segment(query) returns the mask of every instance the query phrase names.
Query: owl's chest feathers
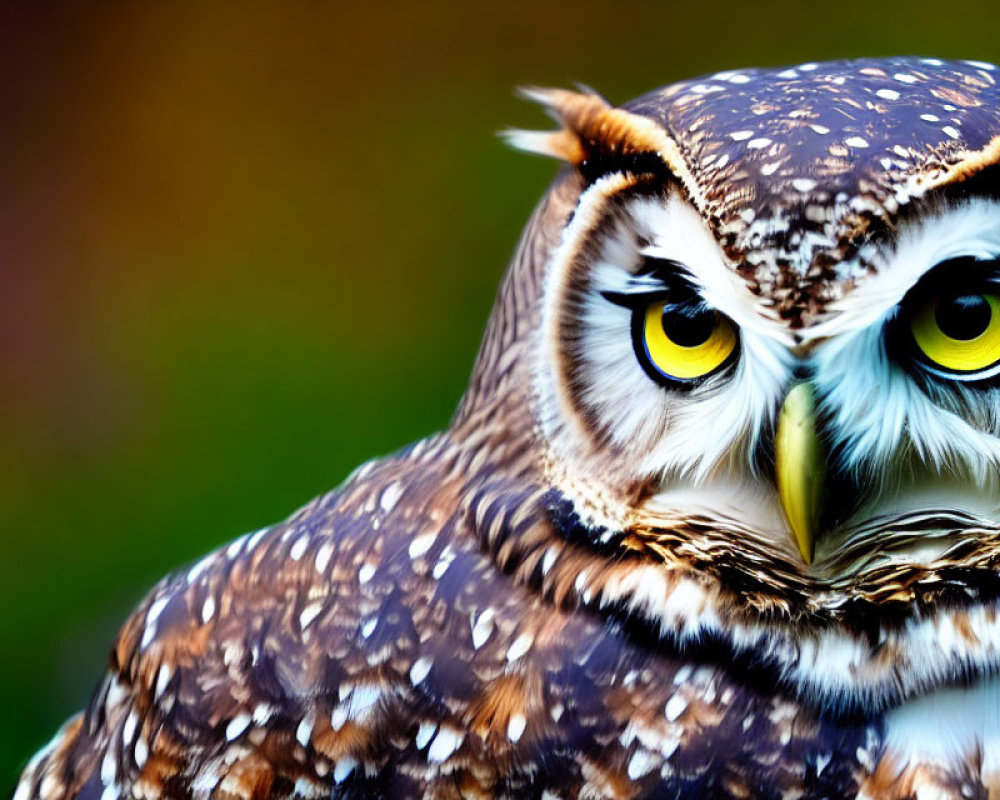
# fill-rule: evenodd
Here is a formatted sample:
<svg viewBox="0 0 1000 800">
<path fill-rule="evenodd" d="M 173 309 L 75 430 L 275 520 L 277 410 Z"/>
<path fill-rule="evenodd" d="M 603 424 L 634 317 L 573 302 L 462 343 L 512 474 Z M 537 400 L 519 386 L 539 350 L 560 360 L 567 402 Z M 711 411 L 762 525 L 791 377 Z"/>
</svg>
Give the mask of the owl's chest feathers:
<svg viewBox="0 0 1000 800">
<path fill-rule="evenodd" d="M 975 682 L 969 686 L 935 690 L 905 703 L 885 714 L 884 722 L 885 745 L 888 756 L 898 764 L 932 764 L 947 768 L 962 763 L 982 777 L 984 784 L 995 788 L 1000 786 L 1000 679 L 993 677 Z"/>
<path fill-rule="evenodd" d="M 762 546 L 755 547 L 746 530 L 708 531 L 704 522 L 688 520 L 671 531 L 615 531 L 584 521 L 569 500 L 555 489 L 516 492 L 489 498 L 488 510 L 475 520 L 487 530 L 491 551 L 502 555 L 497 564 L 548 602 L 565 609 L 587 611 L 644 647 L 718 664 L 736 664 L 781 686 L 821 714 L 856 718 L 872 717 L 932 690 L 959 685 L 993 674 L 1000 665 L 1000 622 L 991 569 L 953 575 L 889 564 L 869 583 L 856 581 L 850 594 L 829 583 L 811 585 Z M 977 597 L 967 594 L 972 586 L 980 587 Z"/>
</svg>

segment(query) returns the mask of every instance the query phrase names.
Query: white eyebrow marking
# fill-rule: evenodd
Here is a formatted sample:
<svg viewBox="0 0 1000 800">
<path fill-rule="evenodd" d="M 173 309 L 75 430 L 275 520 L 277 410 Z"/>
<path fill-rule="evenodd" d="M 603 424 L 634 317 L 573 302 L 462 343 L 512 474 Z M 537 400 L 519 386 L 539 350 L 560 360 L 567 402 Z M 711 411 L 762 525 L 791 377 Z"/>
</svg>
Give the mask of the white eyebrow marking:
<svg viewBox="0 0 1000 800">
<path fill-rule="evenodd" d="M 978 198 L 947 207 L 902 226 L 892 252 L 884 253 L 873 247 L 861 253 L 878 267 L 875 273 L 859 281 L 857 286 L 842 299 L 828 306 L 831 317 L 799 332 L 805 341 L 832 336 L 848 330 L 858 330 L 879 323 L 896 308 L 913 286 L 935 266 L 949 260 L 966 257 L 988 260 L 1000 258 L 1000 201 Z"/>
</svg>

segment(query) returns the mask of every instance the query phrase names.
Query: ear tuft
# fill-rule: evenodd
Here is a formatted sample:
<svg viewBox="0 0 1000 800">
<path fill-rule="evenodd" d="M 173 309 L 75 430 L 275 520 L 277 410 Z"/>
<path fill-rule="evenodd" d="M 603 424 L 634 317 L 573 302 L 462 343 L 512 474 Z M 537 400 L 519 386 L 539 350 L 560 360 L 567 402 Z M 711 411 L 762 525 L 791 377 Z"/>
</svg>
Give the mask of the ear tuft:
<svg viewBox="0 0 1000 800">
<path fill-rule="evenodd" d="M 521 96 L 541 105 L 552 118 L 562 126 L 560 130 L 544 132 L 516 130 L 505 131 L 502 135 L 515 148 L 564 160 L 577 167 L 589 182 L 612 172 L 626 172 L 637 175 L 666 175 L 679 182 L 698 210 L 705 210 L 705 199 L 676 142 L 662 125 L 650 118 L 615 107 L 594 91 L 585 88 L 581 91 L 527 87 L 518 90 Z"/>
<path fill-rule="evenodd" d="M 563 130 L 544 132 L 513 130 L 502 133 L 510 145 L 518 149 L 553 157 L 578 165 L 593 157 L 593 152 L 601 147 L 598 137 L 601 116 L 617 111 L 609 103 L 593 91 L 575 92 L 567 90 L 536 87 L 523 87 L 517 90 L 520 96 L 541 105 L 554 120 L 563 126 Z"/>
<path fill-rule="evenodd" d="M 577 137 L 567 130 L 549 131 L 530 131 L 518 129 L 507 129 L 500 134 L 508 144 L 516 149 L 523 151 L 554 158 L 575 164 L 579 164 L 584 158 L 584 154 Z"/>
</svg>

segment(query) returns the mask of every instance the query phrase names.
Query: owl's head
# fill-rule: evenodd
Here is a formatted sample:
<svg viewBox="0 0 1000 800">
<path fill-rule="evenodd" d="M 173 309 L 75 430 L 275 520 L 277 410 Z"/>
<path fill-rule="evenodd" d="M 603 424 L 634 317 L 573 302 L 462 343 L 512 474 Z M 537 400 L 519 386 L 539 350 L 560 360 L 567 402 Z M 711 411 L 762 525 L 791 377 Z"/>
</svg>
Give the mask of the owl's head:
<svg viewBox="0 0 1000 800">
<path fill-rule="evenodd" d="M 579 603 L 678 647 L 708 647 L 772 668 L 805 696 L 832 707 L 889 704 L 926 687 L 997 667 L 1000 632 L 1000 90 L 1000 71 L 989 64 L 902 58 L 727 72 L 670 86 L 617 109 L 589 92 L 530 91 L 564 126 L 555 132 L 510 134 L 515 145 L 569 162 L 533 217 L 501 294 L 458 425 L 496 418 L 498 405 L 530 435 L 553 536 L 532 541 L 531 579 L 553 596 Z"/>
</svg>

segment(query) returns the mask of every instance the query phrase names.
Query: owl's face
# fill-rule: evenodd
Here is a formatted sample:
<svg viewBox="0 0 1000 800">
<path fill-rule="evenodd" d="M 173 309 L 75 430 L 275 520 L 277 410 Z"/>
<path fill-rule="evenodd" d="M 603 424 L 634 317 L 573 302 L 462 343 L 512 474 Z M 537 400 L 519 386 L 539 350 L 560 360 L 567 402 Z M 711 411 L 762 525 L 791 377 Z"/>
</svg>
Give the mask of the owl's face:
<svg viewBox="0 0 1000 800">
<path fill-rule="evenodd" d="M 548 479 L 573 510 L 565 538 L 592 557 L 576 587 L 582 602 L 645 622 L 658 634 L 688 646 L 723 640 L 733 653 L 776 664 L 791 685 L 827 704 L 890 703 L 946 676 L 993 669 L 997 661 L 1000 536 L 1000 124 L 1000 71 L 985 64 L 901 59 L 730 73 L 668 87 L 616 110 L 591 94 L 537 93 L 567 128 L 552 134 L 514 134 L 515 143 L 574 163 L 552 191 L 572 198 L 539 277 L 538 326 L 531 339 L 531 403 Z"/>
</svg>

